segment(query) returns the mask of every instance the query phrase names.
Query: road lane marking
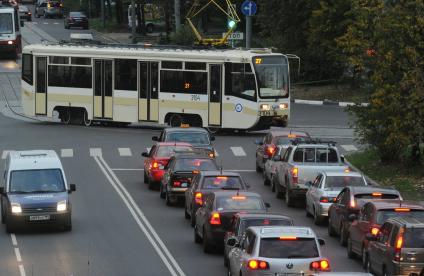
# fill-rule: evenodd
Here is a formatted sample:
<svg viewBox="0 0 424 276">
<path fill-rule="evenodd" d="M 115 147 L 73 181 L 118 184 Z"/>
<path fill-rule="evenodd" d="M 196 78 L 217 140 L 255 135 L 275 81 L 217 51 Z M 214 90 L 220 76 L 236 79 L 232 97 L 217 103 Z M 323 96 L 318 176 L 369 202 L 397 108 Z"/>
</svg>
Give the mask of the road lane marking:
<svg viewBox="0 0 424 276">
<path fill-rule="evenodd" d="M 242 147 L 230 147 L 232 151 L 235 156 L 246 156 L 246 154 Z"/>
<path fill-rule="evenodd" d="M 353 145 L 341 145 L 342 148 L 346 151 L 357 151 L 358 149 Z"/>
<path fill-rule="evenodd" d="M 26 276 L 25 270 L 23 265 L 21 264 L 19 264 L 19 268 L 20 274 L 22 276 Z"/>
<path fill-rule="evenodd" d="M 219 156 L 218 152 L 217 152 L 215 148 L 214 151 L 215 156 Z"/>
<path fill-rule="evenodd" d="M 16 257 L 18 262 L 22 262 L 21 254 L 20 253 L 19 248 L 15 247 L 14 249 Z"/>
<path fill-rule="evenodd" d="M 44 25 L 50 24 L 47 22 L 43 22 Z"/>
<path fill-rule="evenodd" d="M 161 259 L 172 275 L 176 276 L 180 275 L 181 276 L 185 275 L 181 268 L 167 248 L 143 213 L 132 197 L 112 170 L 101 156 L 95 156 L 94 159 L 106 177 L 123 201 L 129 210 L 134 219 L 149 241 Z"/>
<path fill-rule="evenodd" d="M 11 233 L 11 238 L 13 246 L 17 246 L 17 242 L 16 235 L 13 233 Z"/>
<path fill-rule="evenodd" d="M 52 23 L 55 25 L 56 25 L 60 24 L 57 22 Z"/>
<path fill-rule="evenodd" d="M 129 148 L 118 148 L 119 154 L 121 156 L 132 156 L 131 149 Z"/>
<path fill-rule="evenodd" d="M 101 148 L 92 148 L 88 149 L 90 150 L 90 156 L 93 157 L 100 157 L 102 156 L 102 152 Z"/>
<path fill-rule="evenodd" d="M 26 274 L 24 266 L 22 263 L 22 259 L 18 245 L 16 237 L 17 236 L 13 233 L 10 234 L 12 242 L 14 249 L 15 254 L 18 264 L 19 271 L 21 276 L 26 276 Z"/>
<path fill-rule="evenodd" d="M 147 149 L 146 147 L 147 153 L 150 153 L 151 148 L 149 146 Z"/>
<path fill-rule="evenodd" d="M 144 171 L 144 169 L 132 168 L 113 168 L 110 170 L 115 171 Z"/>
<path fill-rule="evenodd" d="M 2 159 L 6 159 L 8 153 L 12 152 L 12 150 L 4 150 L 2 153 Z"/>
<path fill-rule="evenodd" d="M 61 149 L 61 156 L 62 158 L 67 157 L 73 157 L 73 149 Z"/>
</svg>

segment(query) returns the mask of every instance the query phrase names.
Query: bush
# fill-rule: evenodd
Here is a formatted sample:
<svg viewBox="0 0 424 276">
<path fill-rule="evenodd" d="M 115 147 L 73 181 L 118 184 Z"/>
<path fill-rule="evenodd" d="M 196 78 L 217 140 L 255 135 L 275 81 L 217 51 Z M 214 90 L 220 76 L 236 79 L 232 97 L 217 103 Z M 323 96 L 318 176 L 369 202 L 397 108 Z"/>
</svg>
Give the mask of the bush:
<svg viewBox="0 0 424 276">
<path fill-rule="evenodd" d="M 186 25 L 181 25 L 181 28 L 177 31 L 171 34 L 171 35 L 170 39 L 173 44 L 189 46 L 193 45 L 196 40 L 196 38 L 190 26 Z"/>
</svg>

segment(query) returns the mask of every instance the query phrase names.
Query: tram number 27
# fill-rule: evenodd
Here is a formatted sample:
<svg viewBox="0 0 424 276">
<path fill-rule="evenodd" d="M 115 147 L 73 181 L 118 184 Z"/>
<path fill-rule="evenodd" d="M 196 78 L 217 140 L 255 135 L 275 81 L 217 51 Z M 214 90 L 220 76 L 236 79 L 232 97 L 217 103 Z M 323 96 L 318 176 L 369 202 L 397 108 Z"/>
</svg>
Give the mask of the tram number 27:
<svg viewBox="0 0 424 276">
<path fill-rule="evenodd" d="M 191 101 L 200 101 L 200 95 L 199 95 L 193 94 L 195 95 L 191 95 Z"/>
</svg>

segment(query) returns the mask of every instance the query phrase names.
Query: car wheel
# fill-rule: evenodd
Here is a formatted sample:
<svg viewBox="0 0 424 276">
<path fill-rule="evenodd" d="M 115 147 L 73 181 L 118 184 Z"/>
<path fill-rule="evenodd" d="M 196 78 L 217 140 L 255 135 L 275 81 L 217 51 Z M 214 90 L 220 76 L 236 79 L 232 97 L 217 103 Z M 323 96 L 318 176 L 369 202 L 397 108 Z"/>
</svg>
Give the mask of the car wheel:
<svg viewBox="0 0 424 276">
<path fill-rule="evenodd" d="M 306 203 L 305 210 L 306 217 L 312 217 L 312 215 L 309 211 L 308 209 L 308 205 Z"/>
<path fill-rule="evenodd" d="M 364 246 L 363 247 L 361 252 L 362 252 L 361 258 L 362 262 L 362 266 L 366 271 L 368 268 L 368 255 Z"/>
<path fill-rule="evenodd" d="M 328 226 L 328 235 L 334 237 L 332 236 L 336 236 L 336 233 L 332 225 L 332 222 L 329 215 Z"/>
<path fill-rule="evenodd" d="M 150 179 L 148 179 L 148 189 L 150 190 L 154 190 L 156 186 L 154 181 Z"/>
<path fill-rule="evenodd" d="M 347 238 L 346 231 L 344 229 L 344 225 L 345 224 L 341 223 L 340 230 L 339 242 L 341 246 L 346 246 L 347 242 Z"/>
<path fill-rule="evenodd" d="M 273 182 L 273 177 L 271 180 L 271 191 L 274 192 L 276 191 L 275 184 L 274 180 Z"/>
<path fill-rule="evenodd" d="M 166 190 L 165 195 L 165 201 L 167 206 L 171 206 L 172 204 L 171 200 L 170 199 L 169 194 Z"/>
<path fill-rule="evenodd" d="M 196 226 L 195 225 L 195 215 L 193 211 L 192 210 L 191 215 L 190 222 L 192 227 Z"/>
<path fill-rule="evenodd" d="M 212 251 L 212 247 L 209 243 L 207 236 L 207 233 L 204 229 L 203 232 L 203 240 L 202 238 L 203 244 L 203 249 L 204 253 L 211 253 Z"/>
<path fill-rule="evenodd" d="M 348 237 L 347 242 L 347 254 L 348 258 L 352 259 L 356 258 L 356 254 L 353 252 L 352 247 L 352 242 L 350 237 Z"/>
<path fill-rule="evenodd" d="M 70 27 L 66 25 L 63 27 L 66 29 L 70 29 Z"/>
<path fill-rule="evenodd" d="M 224 259 L 223 257 L 224 261 L 224 267 L 228 267 L 228 260 L 225 254 L 225 251 L 224 254 Z"/>
<path fill-rule="evenodd" d="M 228 276 L 232 276 L 230 266 L 231 265 L 227 265 L 227 274 Z"/>
<path fill-rule="evenodd" d="M 292 207 L 296 204 L 294 204 L 294 200 L 293 197 L 291 197 L 289 192 L 287 191 L 286 190 L 285 197 L 285 201 L 288 207 Z"/>
<path fill-rule="evenodd" d="M 383 267 L 382 274 L 382 276 L 388 276 L 389 274 L 388 275 L 386 267 Z"/>
<path fill-rule="evenodd" d="M 1 222 L 3 225 L 6 221 L 3 208 L 2 207 L 1 216 Z"/>
<path fill-rule="evenodd" d="M 190 219 L 190 215 L 187 211 L 187 209 L 186 205 L 184 209 L 185 219 L 189 220 L 187 219 Z"/>
<path fill-rule="evenodd" d="M 194 230 L 194 242 L 198 244 L 202 242 L 202 238 L 198 235 L 197 231 L 197 227 L 195 225 Z"/>
<path fill-rule="evenodd" d="M 260 173 L 261 172 L 263 171 L 262 168 L 259 167 L 256 161 L 256 172 Z"/>
<path fill-rule="evenodd" d="M 144 173 L 144 181 L 142 181 L 146 184 L 148 184 L 148 177 L 145 171 Z"/>
<path fill-rule="evenodd" d="M 161 183 L 160 187 L 160 191 L 159 195 L 160 193 L 160 198 L 164 199 L 165 197 L 165 192 L 163 192 L 163 188 Z"/>
<path fill-rule="evenodd" d="M 314 208 L 314 221 L 315 225 L 321 225 L 323 221 L 322 215 L 321 217 L 317 212 L 315 206 Z"/>
<path fill-rule="evenodd" d="M 270 181 L 267 177 L 265 172 L 264 171 L 263 176 L 264 180 L 263 183 L 265 186 L 269 186 L 270 185 Z"/>
</svg>

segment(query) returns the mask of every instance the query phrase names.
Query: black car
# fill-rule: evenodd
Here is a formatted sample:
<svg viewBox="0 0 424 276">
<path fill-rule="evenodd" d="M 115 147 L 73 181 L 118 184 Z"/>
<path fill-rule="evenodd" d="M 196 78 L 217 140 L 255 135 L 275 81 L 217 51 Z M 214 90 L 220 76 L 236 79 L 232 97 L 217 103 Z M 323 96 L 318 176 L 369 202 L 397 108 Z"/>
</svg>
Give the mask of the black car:
<svg viewBox="0 0 424 276">
<path fill-rule="evenodd" d="M 24 19 L 28 21 L 32 21 L 32 14 L 30 10 L 29 10 L 27 6 L 24 6 L 20 5 L 19 8 L 19 15 L 22 21 Z"/>
<path fill-rule="evenodd" d="M 370 186 L 346 186 L 339 194 L 336 199 L 336 202 L 331 205 L 328 211 L 328 234 L 331 236 L 340 235 L 340 244 L 344 246 L 346 245 L 349 234 L 348 233 L 351 221 L 349 220 L 349 216 L 353 214 L 357 215 L 363 205 L 367 202 L 380 199 L 392 199 L 398 201 L 402 199 L 400 193 L 395 189 Z"/>
<path fill-rule="evenodd" d="M 171 157 L 165 168 L 165 172 L 160 185 L 160 197 L 165 199 L 167 205 L 170 205 L 174 202 L 185 198 L 185 191 L 190 187 L 193 177 L 200 171 L 215 171 L 219 169 L 214 159 L 203 154 L 194 153 L 187 153 L 177 154 Z"/>
<path fill-rule="evenodd" d="M 248 185 L 239 174 L 235 172 L 219 171 L 203 171 L 198 174 L 193 178 L 191 187 L 185 191 L 185 218 L 191 219 L 191 225 L 194 226 L 195 220 L 195 214 L 198 208 L 199 208 L 203 205 L 203 201 L 207 194 L 217 190 L 248 190 Z"/>
<path fill-rule="evenodd" d="M 227 266 L 228 262 L 228 253 L 233 247 L 227 245 L 227 240 L 230 238 L 234 238 L 238 241 L 241 241 L 244 234 L 247 228 L 253 226 L 293 226 L 293 219 L 287 216 L 277 214 L 263 213 L 236 213 L 233 218 L 230 229 L 225 235 L 224 240 L 224 265 Z"/>
<path fill-rule="evenodd" d="M 69 12 L 69 14 L 65 17 L 64 21 L 64 25 L 65 29 L 69 29 L 72 27 L 80 27 L 84 29 L 88 29 L 89 28 L 89 24 L 87 16 L 84 13 L 80 12 Z"/>
<path fill-rule="evenodd" d="M 217 191 L 211 193 L 206 196 L 203 206 L 198 209 L 195 216 L 194 237 L 195 243 L 203 243 L 203 249 L 205 253 L 211 252 L 214 248 L 218 248 L 222 249 L 224 246 L 224 239 L 226 232 L 230 230 L 233 216 L 237 213 L 242 212 L 252 212 L 265 213 L 270 206 L 266 203 L 265 203 L 260 195 L 256 193 L 241 191 Z"/>
<path fill-rule="evenodd" d="M 195 148 L 203 150 L 208 153 L 210 157 L 215 157 L 215 151 L 213 146 L 211 142 L 215 140 L 215 137 L 211 136 L 208 131 L 202 128 L 194 127 L 190 127 L 186 125 L 182 125 L 181 127 L 174 127 L 166 128 L 161 132 L 160 136 L 153 136 L 152 139 L 153 141 L 162 142 L 184 142 L 189 143 Z"/>
</svg>

